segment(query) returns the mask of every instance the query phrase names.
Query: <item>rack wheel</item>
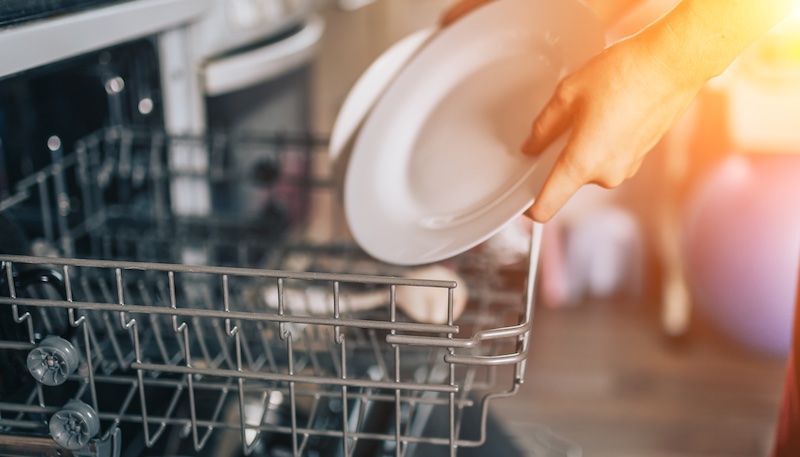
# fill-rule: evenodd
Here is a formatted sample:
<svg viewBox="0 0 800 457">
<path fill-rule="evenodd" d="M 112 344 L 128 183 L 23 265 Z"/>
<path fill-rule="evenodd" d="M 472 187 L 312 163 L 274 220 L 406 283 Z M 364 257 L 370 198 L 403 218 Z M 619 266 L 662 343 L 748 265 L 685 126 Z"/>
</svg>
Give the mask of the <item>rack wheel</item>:
<svg viewBox="0 0 800 457">
<path fill-rule="evenodd" d="M 63 384 L 72 373 L 78 368 L 80 360 L 78 352 L 70 342 L 62 338 L 55 336 L 48 336 L 40 343 L 38 347 L 30 351 L 27 357 L 27 367 L 31 375 L 38 381 L 48 386 L 55 386 Z"/>
<path fill-rule="evenodd" d="M 100 429 L 100 422 L 99 417 L 95 410 L 90 406 L 78 400 L 71 400 L 58 412 L 53 415 L 49 422 L 49 431 L 51 436 L 58 445 L 67 449 L 75 451 L 79 450 L 88 444 L 91 439 L 99 433 Z"/>
</svg>

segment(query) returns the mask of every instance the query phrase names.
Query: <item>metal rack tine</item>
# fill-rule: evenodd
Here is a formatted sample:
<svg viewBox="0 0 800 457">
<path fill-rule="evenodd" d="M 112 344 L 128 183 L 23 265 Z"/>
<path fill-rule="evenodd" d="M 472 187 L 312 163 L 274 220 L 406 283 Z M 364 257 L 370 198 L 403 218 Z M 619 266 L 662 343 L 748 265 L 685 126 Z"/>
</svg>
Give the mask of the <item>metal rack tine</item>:
<svg viewBox="0 0 800 457">
<path fill-rule="evenodd" d="M 331 191 L 296 187 L 326 184 L 298 166 L 326 153 L 322 140 L 295 135 L 234 136 L 230 135 L 180 136 L 123 127 L 100 131 L 77 142 L 71 154 L 56 147 L 51 165 L 23 179 L 13 195 L 0 197 L 0 212 L 19 209 L 35 217 L 36 236 L 62 257 L 0 256 L 5 272 L 0 308 L 10 310 L 13 339 L 0 334 L 0 351 L 34 349 L 45 334 L 63 332 L 80 350 L 80 367 L 63 387 L 64 397 L 86 397 L 107 429 L 99 440 L 141 424 L 145 447 L 180 439 L 199 452 L 219 445 L 213 437 L 241 439 L 243 453 L 254 454 L 260 442 L 279 438 L 295 457 L 313 455 L 319 446 L 338 447 L 338 454 L 351 457 L 378 441 L 397 457 L 415 454 L 421 444 L 443 446 L 454 455 L 458 447 L 475 446 L 485 439 L 485 414 L 493 398 L 514 394 L 523 380 L 533 313 L 534 262 L 528 270 L 527 295 L 499 291 L 503 272 L 478 252 L 457 263 L 470 291 L 470 304 L 456 323 L 455 282 L 407 279 L 408 269 L 379 264 L 342 237 L 333 244 L 313 245 L 294 235 L 307 232 L 308 227 L 295 227 L 273 239 L 264 232 L 264 218 L 240 219 L 217 202 L 242 180 L 251 178 L 227 156 L 243 141 L 254 151 L 265 151 L 279 168 L 277 180 L 269 186 L 270 200 L 298 191 L 298 208 L 288 207 L 291 217 L 305 224 L 311 196 Z M 41 418 L 54 414 L 61 406 L 40 383 L 30 383 L 17 397 L 0 399 L 0 427 L 10 430 L 43 430 Z M 446 323 L 415 322 L 398 308 L 397 287 L 448 289 Z M 175 201 L 175 182 L 210 180 L 208 212 L 193 211 L 201 206 Z M 63 270 L 63 287 L 20 281 L 21 273 L 37 268 Z M 472 411 L 484 415 L 478 440 L 461 424 Z M 361 295 L 386 299 L 387 309 L 356 309 Z M 375 406 L 388 409 L 385 428 L 370 427 Z M 201 156 L 185 158 L 185 167 L 170 166 L 171 151 Z M 443 413 L 441 428 L 429 431 L 424 421 L 434 413 Z M 538 257 L 539 227 L 535 227 L 530 261 Z M 469 394 L 485 388 L 487 393 L 479 404 Z M 514 365 L 514 370 L 497 371 L 499 365 Z M 226 267 L 209 266 L 208 262 L 234 264 Z M 185 206 L 192 214 L 176 211 Z"/>
</svg>

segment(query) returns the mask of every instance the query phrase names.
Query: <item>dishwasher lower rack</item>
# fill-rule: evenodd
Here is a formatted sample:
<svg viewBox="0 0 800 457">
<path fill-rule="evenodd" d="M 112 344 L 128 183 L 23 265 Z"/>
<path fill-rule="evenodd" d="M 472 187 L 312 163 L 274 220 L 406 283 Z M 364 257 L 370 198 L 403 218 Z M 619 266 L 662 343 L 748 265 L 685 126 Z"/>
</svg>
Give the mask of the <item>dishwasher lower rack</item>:
<svg viewBox="0 0 800 457">
<path fill-rule="evenodd" d="M 464 315 L 454 316 L 455 282 L 413 279 L 407 269 L 377 263 L 348 243 L 307 244 L 292 236 L 310 224 L 311 195 L 324 185 L 297 163 L 309 164 L 325 150 L 312 138 L 265 136 L 253 139 L 181 138 L 123 130 L 100 132 L 66 155 L 54 150 L 53 164 L 19 183 L 14 194 L 0 202 L 0 222 L 14 227 L 4 231 L 52 256 L 0 254 L 0 455 L 4 449 L 37 449 L 40 455 L 124 456 L 147 455 L 389 456 L 428 455 L 436 448 L 454 456 L 458 448 L 479 446 L 486 440 L 486 416 L 491 399 L 515 394 L 523 381 L 532 317 L 537 241 L 532 243 L 531 262 L 515 275 L 500 272 L 490 258 L 475 250 L 448 263 L 457 269 L 470 293 Z M 176 167 L 173 152 L 191 150 L 207 153 L 205 164 L 214 163 L 216 146 L 228 154 L 240 142 L 263 147 L 274 176 L 265 185 L 262 172 L 257 180 L 271 192 L 282 185 L 303 208 L 281 222 L 282 229 L 263 231 L 264 218 L 219 213 L 220 196 L 242 195 L 227 184 L 244 179 L 234 167 Z M 439 323 L 414 322 L 397 305 L 398 290 L 423 289 L 448 313 Z M 188 181 L 212 198 L 193 210 L 179 193 Z M 461 428 L 462 418 L 473 411 L 482 417 L 478 429 Z M 355 306 L 368 298 L 374 306 Z"/>
</svg>

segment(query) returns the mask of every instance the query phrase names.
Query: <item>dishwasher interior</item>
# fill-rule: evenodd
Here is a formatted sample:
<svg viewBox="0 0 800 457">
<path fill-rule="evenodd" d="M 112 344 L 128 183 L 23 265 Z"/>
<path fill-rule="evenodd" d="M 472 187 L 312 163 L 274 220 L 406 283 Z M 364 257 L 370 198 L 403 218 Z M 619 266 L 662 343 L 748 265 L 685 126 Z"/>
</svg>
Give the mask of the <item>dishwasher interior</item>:
<svg viewBox="0 0 800 457">
<path fill-rule="evenodd" d="M 481 446 L 486 439 L 487 416 L 492 397 L 513 395 L 522 384 L 532 318 L 537 253 L 533 242 L 530 262 L 502 267 L 480 246 L 441 266 L 456 271 L 462 282 L 414 278 L 419 269 L 381 264 L 368 257 L 343 234 L 321 239 L 307 236 L 317 217 L 341 213 L 320 210 L 320 205 L 339 205 L 331 180 L 312 173 L 312 164 L 326 158 L 326 139 L 315 135 L 280 133 L 173 136 L 157 130 L 116 127 L 95 132 L 66 149 L 55 140 L 40 146 L 50 153 L 51 163 L 24 177 L 0 203 L 0 455 L 153 456 L 202 455 L 326 456 L 455 455 L 459 448 Z M 420 305 L 441 310 L 425 322 L 411 318 L 402 303 L 408 297 L 428 297 Z M 234 165 L 231 155 L 246 148 L 260 160 L 246 169 Z M 204 158 L 197 169 L 175 162 L 180 151 Z M 460 317 L 454 297 L 466 288 L 470 297 Z M 258 211 L 241 211 L 242 197 L 258 202 Z M 208 199 L 207 204 L 191 205 L 191 198 Z M 466 425 L 468 414 L 478 418 Z"/>
</svg>

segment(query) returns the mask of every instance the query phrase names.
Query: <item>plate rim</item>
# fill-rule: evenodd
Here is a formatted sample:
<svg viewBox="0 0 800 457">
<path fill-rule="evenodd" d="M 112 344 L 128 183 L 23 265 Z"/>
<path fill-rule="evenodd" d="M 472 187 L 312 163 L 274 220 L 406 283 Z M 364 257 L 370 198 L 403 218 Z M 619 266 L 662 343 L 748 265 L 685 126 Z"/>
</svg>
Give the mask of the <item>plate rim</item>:
<svg viewBox="0 0 800 457">
<path fill-rule="evenodd" d="M 533 193 L 525 206 L 515 209 L 514 214 L 490 224 L 493 228 L 481 231 L 481 236 L 459 242 L 441 249 L 421 255 L 395 255 L 381 251 L 380 245 L 385 243 L 372 243 L 369 233 L 376 231 L 357 221 L 363 217 L 354 215 L 359 211 L 358 195 L 369 190 L 359 183 L 359 177 L 355 177 L 359 163 L 365 160 L 364 132 L 368 132 L 372 129 L 386 130 L 375 123 L 392 107 L 386 107 L 387 99 L 397 98 L 392 94 L 405 84 L 407 79 L 414 76 L 420 61 L 440 52 L 441 43 L 475 28 L 497 28 L 501 24 L 486 22 L 494 17 L 523 8 L 527 11 L 550 7 L 549 15 L 556 15 L 561 11 L 567 11 L 570 19 L 583 25 L 591 24 L 595 30 L 581 29 L 581 38 L 572 38 L 572 47 L 580 53 L 579 57 L 569 56 L 561 67 L 557 81 L 567 73 L 573 71 L 604 47 L 606 41 L 604 30 L 599 20 L 589 8 L 576 0 L 504 0 L 484 6 L 449 27 L 438 32 L 406 64 L 376 101 L 365 119 L 355 140 L 347 166 L 343 189 L 345 215 L 349 229 L 356 242 L 368 253 L 379 260 L 401 265 L 417 265 L 431 263 L 450 258 L 468 250 L 485 241 L 503 228 L 508 223 L 523 213 L 534 200 Z M 551 30 L 544 30 L 535 34 L 547 39 Z M 424 129 L 420 128 L 410 134 L 416 137 Z M 554 162 L 560 152 L 559 148 L 554 157 L 548 157 Z M 562 32 L 567 26 L 561 23 L 558 28 Z M 408 226 L 416 226 L 418 221 L 413 221 Z M 399 240 L 393 239 L 391 244 L 397 244 Z M 408 143 L 416 144 L 416 138 Z M 584 16 L 577 19 L 576 13 Z M 394 233 L 392 238 L 396 238 L 398 234 Z"/>
</svg>

